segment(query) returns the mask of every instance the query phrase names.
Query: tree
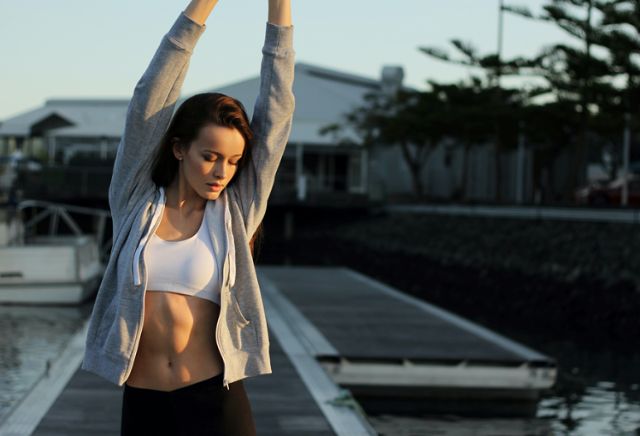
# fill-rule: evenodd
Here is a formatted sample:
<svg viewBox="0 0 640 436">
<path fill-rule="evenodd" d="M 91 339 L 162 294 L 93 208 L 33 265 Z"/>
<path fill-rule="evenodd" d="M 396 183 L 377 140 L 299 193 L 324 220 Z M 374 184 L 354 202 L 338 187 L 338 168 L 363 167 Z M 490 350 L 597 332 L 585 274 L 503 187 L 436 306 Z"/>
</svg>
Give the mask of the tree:
<svg viewBox="0 0 640 436">
<path fill-rule="evenodd" d="M 425 190 L 422 181 L 422 174 L 429 157 L 443 136 L 446 120 L 440 109 L 442 102 L 432 93 L 401 89 L 391 94 L 376 92 L 366 95 L 364 104 L 345 115 L 347 120 L 341 124 L 332 124 L 321 129 L 320 134 L 336 133 L 342 136 L 341 141 L 346 142 L 343 131 L 347 127 L 353 128 L 361 140 L 362 145 L 366 147 L 380 147 L 399 146 L 410 174 L 414 194 L 418 197 L 424 196 Z"/>
<path fill-rule="evenodd" d="M 614 72 L 625 78 L 625 84 L 616 97 L 612 100 L 607 112 L 613 113 L 619 123 L 607 123 L 607 125 L 615 125 L 614 132 L 624 130 L 625 136 L 631 142 L 632 132 L 637 130 L 637 109 L 640 102 L 640 68 L 637 57 L 640 52 L 640 3 L 636 0 L 618 0 L 609 2 L 600 2 L 595 5 L 603 15 L 602 23 L 604 28 L 603 33 L 598 43 L 609 50 L 612 68 Z M 625 147 L 623 157 L 626 162 L 630 156 L 630 150 Z M 609 170 L 615 175 L 617 159 Z M 621 147 L 610 147 L 615 150 Z M 613 145 L 618 141 L 612 140 Z M 622 124 L 622 128 L 618 127 Z"/>
<path fill-rule="evenodd" d="M 453 84 L 440 84 L 434 81 L 428 81 L 433 94 L 437 95 L 441 103 L 441 115 L 444 135 L 462 146 L 462 172 L 460 182 L 454 190 L 454 198 L 461 201 L 467 201 L 468 173 L 469 153 L 474 145 L 485 143 L 495 138 L 496 133 L 494 127 L 496 123 L 503 126 L 499 131 L 500 136 L 497 140 L 507 147 L 513 147 L 516 142 L 517 133 L 516 127 L 522 101 L 522 93 L 517 90 L 502 90 L 497 86 L 487 87 L 479 77 L 472 77 L 470 81 Z"/>
<path fill-rule="evenodd" d="M 462 201 L 466 200 L 468 173 L 468 154 L 473 145 L 491 140 L 495 134 L 492 123 L 496 120 L 506 126 L 501 132 L 500 142 L 512 147 L 515 143 L 517 132 L 514 128 L 522 101 L 520 91 L 508 90 L 502 94 L 507 103 L 493 106 L 498 87 L 487 87 L 480 78 L 474 77 L 470 81 L 453 84 L 440 84 L 434 81 L 428 81 L 429 91 L 413 91 L 403 90 L 394 95 L 373 93 L 366 96 L 365 104 L 348 113 L 344 123 L 327 126 L 321 130 L 322 134 L 341 132 L 344 141 L 344 128 L 349 127 L 354 128 L 364 146 L 399 146 L 411 175 L 414 193 L 421 198 L 426 193 L 421 179 L 432 150 L 445 139 L 463 145 L 463 168 L 461 180 L 454 190 L 454 197 Z"/>
<path fill-rule="evenodd" d="M 444 50 L 432 47 L 420 47 L 419 50 L 428 55 L 439 60 L 460 65 L 482 69 L 486 76 L 485 92 L 480 93 L 484 101 L 485 110 L 490 109 L 485 113 L 484 122 L 493 127 L 495 173 L 496 201 L 501 202 L 501 188 L 502 182 L 501 178 L 500 155 L 507 147 L 503 140 L 505 135 L 502 131 L 510 127 L 504 123 L 504 115 L 508 111 L 511 104 L 510 100 L 513 96 L 511 92 L 503 92 L 500 82 L 501 76 L 520 75 L 527 74 L 529 70 L 535 69 L 539 65 L 540 58 L 529 59 L 522 57 L 518 57 L 503 61 L 499 53 L 492 53 L 480 56 L 472 44 L 453 38 L 450 43 L 457 49 L 459 57 L 453 58 Z M 464 156 L 468 154 L 469 144 L 463 141 L 464 147 Z M 476 92 L 481 82 L 475 82 Z"/>
<path fill-rule="evenodd" d="M 506 6 L 505 10 L 528 18 L 551 22 L 582 43 L 583 48 L 577 48 L 567 44 L 561 43 L 544 48 L 538 56 L 538 71 L 549 83 L 549 92 L 553 93 L 559 101 L 574 102 L 574 109 L 567 113 L 564 126 L 576 129 L 575 134 L 570 136 L 574 157 L 570 172 L 570 179 L 573 185 L 567 194 L 571 196 L 574 188 L 584 183 L 590 125 L 592 118 L 599 111 L 596 101 L 612 93 L 610 82 L 613 72 L 607 60 L 596 57 L 592 52 L 593 45 L 603 39 L 602 22 L 594 24 L 593 16 L 595 5 L 604 5 L 607 1 L 589 0 L 550 0 L 549 4 L 545 5 L 541 14 L 535 16 L 524 6 Z M 573 116 L 578 119 L 577 124 L 572 120 Z"/>
</svg>

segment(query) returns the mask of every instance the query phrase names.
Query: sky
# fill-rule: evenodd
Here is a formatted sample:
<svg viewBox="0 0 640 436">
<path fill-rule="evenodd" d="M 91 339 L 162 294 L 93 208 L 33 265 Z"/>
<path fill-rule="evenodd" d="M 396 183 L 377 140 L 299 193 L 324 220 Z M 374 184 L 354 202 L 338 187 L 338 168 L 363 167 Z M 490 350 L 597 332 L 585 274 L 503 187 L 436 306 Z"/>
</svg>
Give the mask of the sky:
<svg viewBox="0 0 640 436">
<path fill-rule="evenodd" d="M 110 0 L 106 1 L 68 0 L 1 0 L 0 53 L 0 121 L 39 107 L 50 98 L 129 98 L 163 36 L 190 2 L 162 0 Z M 425 89 L 427 79 L 443 82 L 459 81 L 478 71 L 432 59 L 417 49 L 424 45 L 454 51 L 449 41 L 456 37 L 471 43 L 483 54 L 496 51 L 498 35 L 498 0 L 292 0 L 295 48 L 298 61 L 378 79 L 384 65 L 398 65 L 404 68 L 404 85 Z M 220 0 L 207 22 L 207 28 L 196 45 L 182 90 L 183 95 L 210 90 L 258 75 L 267 16 L 267 0 Z M 504 18 L 503 56 L 534 55 L 546 44 L 571 41 L 563 32 L 551 25 L 507 14 Z M 506 3 L 528 6 L 534 12 L 540 11 L 546 0 L 507 0 Z"/>
</svg>

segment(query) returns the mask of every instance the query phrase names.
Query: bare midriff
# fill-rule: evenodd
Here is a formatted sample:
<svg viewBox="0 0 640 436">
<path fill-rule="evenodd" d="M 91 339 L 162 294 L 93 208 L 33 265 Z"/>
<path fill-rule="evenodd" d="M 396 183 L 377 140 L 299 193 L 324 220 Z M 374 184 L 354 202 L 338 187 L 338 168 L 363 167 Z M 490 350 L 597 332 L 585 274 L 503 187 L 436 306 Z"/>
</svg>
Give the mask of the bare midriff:
<svg viewBox="0 0 640 436">
<path fill-rule="evenodd" d="M 125 383 L 130 386 L 165 391 L 171 391 L 216 376 L 223 372 L 224 364 L 216 343 L 215 330 L 220 308 L 216 303 L 199 297 L 164 291 L 146 291 L 145 296 L 145 305 L 143 327 L 132 370 Z"/>
</svg>

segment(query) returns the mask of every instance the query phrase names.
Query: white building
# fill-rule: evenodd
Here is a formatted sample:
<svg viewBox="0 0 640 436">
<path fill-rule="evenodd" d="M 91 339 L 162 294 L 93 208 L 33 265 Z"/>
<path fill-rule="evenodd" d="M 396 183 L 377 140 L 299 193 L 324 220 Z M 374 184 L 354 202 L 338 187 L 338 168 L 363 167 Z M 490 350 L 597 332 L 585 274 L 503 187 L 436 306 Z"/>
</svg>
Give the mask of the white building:
<svg viewBox="0 0 640 436">
<path fill-rule="evenodd" d="M 365 93 L 380 90 L 380 81 L 297 62 L 294 89 L 296 108 L 292 131 L 274 189 L 274 196 L 281 197 L 306 199 L 342 196 L 349 201 L 367 196 L 367 152 L 359 145 L 338 145 L 334 138 L 319 135 L 320 127 L 342 121 L 341 115 L 360 104 Z M 38 157 L 50 163 L 67 163 L 77 152 L 91 152 L 106 160 L 113 159 L 124 126 L 128 100 L 90 99 L 56 99 L 47 101 L 44 106 L 5 120 L 0 127 L 0 154 L 5 155 L 21 149 L 25 154 Z M 250 117 L 259 87 L 259 77 L 250 79 L 207 91 L 222 92 L 243 101 Z"/>
<path fill-rule="evenodd" d="M 320 135 L 318 130 L 328 125 L 343 122 L 345 114 L 364 103 L 366 93 L 391 91 L 402 84 L 403 73 L 400 67 L 384 67 L 379 80 L 303 63 L 297 63 L 294 84 L 296 106 L 292 131 L 274 187 L 273 200 L 278 201 L 302 200 L 332 204 L 353 204 L 363 199 L 382 200 L 404 196 L 413 192 L 409 170 L 398 147 L 382 147 L 369 151 L 356 143 L 345 145 L 331 135 Z M 47 101 L 44 106 L 5 120 L 0 126 L 0 154 L 5 155 L 17 149 L 51 163 L 66 163 L 79 152 L 89 152 L 111 162 L 124 127 L 128 99 L 56 99 Z M 431 197 L 449 198 L 460 183 L 462 175 L 462 153 L 460 148 L 443 143 L 435 149 L 422 173 L 422 179 L 426 194 Z M 467 198 L 480 201 L 494 199 L 493 159 L 489 145 L 474 147 L 468 157 Z M 223 92 L 242 101 L 250 117 L 259 87 L 259 76 L 207 91 Z M 517 185 L 515 154 L 503 157 L 503 198 L 514 198 Z M 525 182 L 522 188 L 525 201 L 531 197 L 531 159 L 527 152 L 523 169 Z M 78 175 L 80 179 L 96 182 L 96 174 L 92 172 L 90 177 Z M 353 132 L 346 131 L 350 137 L 357 140 Z M 106 184 L 102 180 L 98 190 Z M 177 107 L 189 94 L 178 102 Z"/>
<path fill-rule="evenodd" d="M 27 155 L 36 156 L 47 162 L 66 162 L 73 153 L 82 150 L 93 151 L 106 159 L 114 153 L 123 129 L 128 100 L 92 99 L 54 99 L 46 101 L 43 107 L 28 111 L 6 120 L 0 126 L 0 154 L 5 155 L 20 149 Z"/>
</svg>

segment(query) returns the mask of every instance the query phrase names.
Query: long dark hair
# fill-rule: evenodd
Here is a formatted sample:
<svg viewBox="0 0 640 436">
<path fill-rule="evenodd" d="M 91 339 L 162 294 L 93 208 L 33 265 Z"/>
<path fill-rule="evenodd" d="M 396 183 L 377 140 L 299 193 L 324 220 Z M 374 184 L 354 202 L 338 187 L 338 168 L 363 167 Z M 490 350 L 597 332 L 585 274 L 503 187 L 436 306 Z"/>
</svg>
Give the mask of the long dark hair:
<svg viewBox="0 0 640 436">
<path fill-rule="evenodd" d="M 225 127 L 234 128 L 243 136 L 245 143 L 243 154 L 238 162 L 238 168 L 231 181 L 227 184 L 227 188 L 232 185 L 241 171 L 250 163 L 253 143 L 253 133 L 250 127 L 250 123 L 243 104 L 235 98 L 219 93 L 201 93 L 193 96 L 184 101 L 176 111 L 154 155 L 152 164 L 151 177 L 156 186 L 168 187 L 178 174 L 179 162 L 175 157 L 172 149 L 174 144 L 179 143 L 186 151 L 190 146 L 191 142 L 196 139 L 201 128 L 209 124 Z M 254 246 L 256 240 L 261 244 L 263 226 L 261 222 L 249 242 L 251 253 L 255 261 Z"/>
</svg>

